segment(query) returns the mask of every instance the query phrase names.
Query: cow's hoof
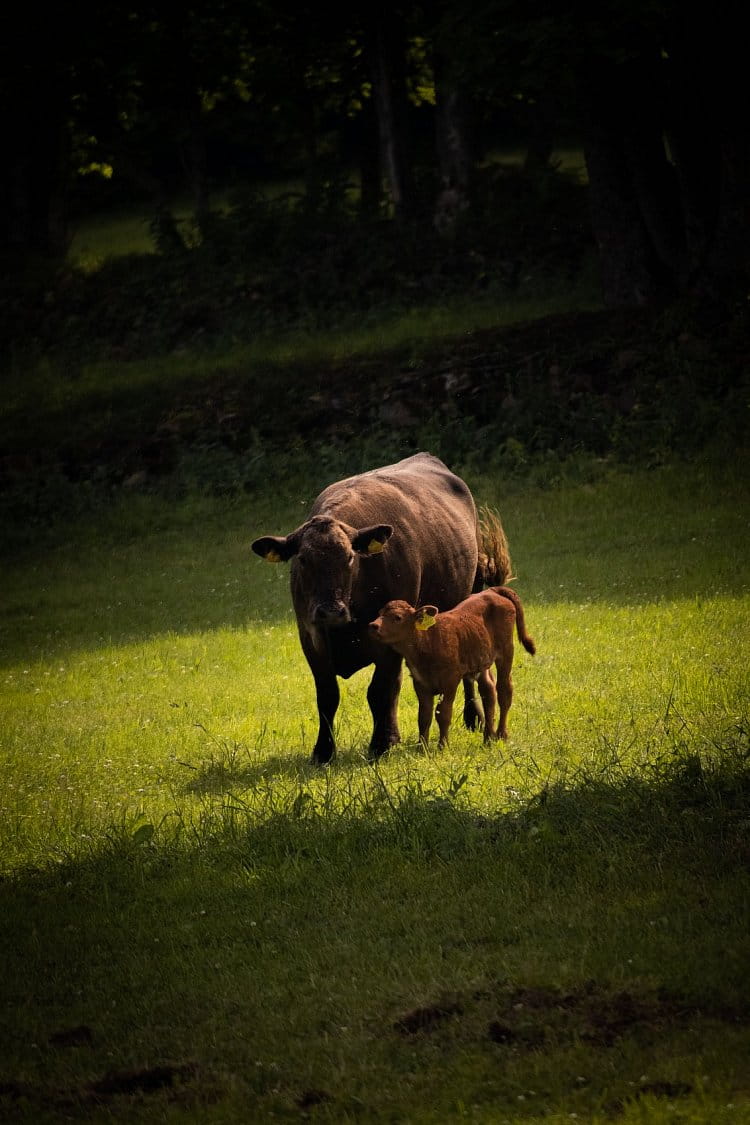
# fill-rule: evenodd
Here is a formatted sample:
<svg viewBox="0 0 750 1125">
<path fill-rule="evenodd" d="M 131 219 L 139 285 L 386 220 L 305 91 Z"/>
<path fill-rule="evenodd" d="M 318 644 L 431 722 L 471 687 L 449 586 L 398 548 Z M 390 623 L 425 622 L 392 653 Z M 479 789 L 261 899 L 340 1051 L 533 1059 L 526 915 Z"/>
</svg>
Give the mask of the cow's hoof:
<svg viewBox="0 0 750 1125">
<path fill-rule="evenodd" d="M 329 749 L 315 750 L 311 757 L 311 763 L 316 766 L 322 767 L 330 763 L 334 756 L 334 749 Z"/>
<path fill-rule="evenodd" d="M 371 746 L 368 751 L 368 759 L 371 761 L 376 761 L 378 760 L 388 753 L 394 743 L 390 743 L 384 746 Z"/>
</svg>

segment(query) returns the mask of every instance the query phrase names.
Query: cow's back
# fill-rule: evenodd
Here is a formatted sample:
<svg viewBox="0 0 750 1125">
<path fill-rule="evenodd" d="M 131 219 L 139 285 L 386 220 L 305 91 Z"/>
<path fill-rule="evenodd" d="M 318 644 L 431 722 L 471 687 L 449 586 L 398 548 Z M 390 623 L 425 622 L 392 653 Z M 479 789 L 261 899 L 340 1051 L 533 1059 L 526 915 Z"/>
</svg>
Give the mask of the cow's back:
<svg viewBox="0 0 750 1125">
<path fill-rule="evenodd" d="M 389 523 L 395 529 L 383 553 L 363 562 L 353 596 L 353 608 L 359 619 L 370 620 L 389 599 L 402 598 L 416 604 L 431 602 L 441 609 L 450 608 L 470 593 L 476 576 L 478 551 L 476 507 L 468 487 L 437 458 L 427 453 L 419 453 L 392 465 L 377 469 L 334 483 L 323 491 L 313 505 L 310 516 L 327 514 L 355 528 L 377 523 Z"/>
</svg>

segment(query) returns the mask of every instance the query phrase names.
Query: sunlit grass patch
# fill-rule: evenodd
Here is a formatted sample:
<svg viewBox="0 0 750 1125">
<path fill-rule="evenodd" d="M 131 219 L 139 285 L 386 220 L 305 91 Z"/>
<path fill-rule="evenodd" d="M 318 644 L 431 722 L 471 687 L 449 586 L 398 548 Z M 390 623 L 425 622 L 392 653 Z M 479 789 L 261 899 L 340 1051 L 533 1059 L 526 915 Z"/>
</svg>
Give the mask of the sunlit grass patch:
<svg viewBox="0 0 750 1125">
<path fill-rule="evenodd" d="M 129 497 L 97 525 L 71 524 L 61 537 L 10 561 L 1 616 L 0 945 L 5 954 L 0 1007 L 0 1107 L 34 1123 L 84 1113 L 137 1122 L 270 1120 L 523 1122 L 548 1120 L 729 1122 L 747 1119 L 750 930 L 747 636 L 750 632 L 746 521 L 740 481 L 696 471 L 611 476 L 590 486 L 503 492 L 502 483 L 485 477 L 471 485 L 503 511 L 537 657 L 516 651 L 510 743 L 486 746 L 456 718 L 446 750 L 417 745 L 414 690 L 406 676 L 400 706 L 403 743 L 375 764 L 368 760 L 367 672 L 341 683 L 337 760 L 322 771 L 308 762 L 317 729 L 313 683 L 299 648 L 284 568 L 266 566 L 248 552 L 254 534 L 293 527 L 305 501 L 299 490 L 245 501 L 194 501 L 173 510 L 155 498 Z"/>
<path fill-rule="evenodd" d="M 263 815 L 271 787 L 280 808 L 304 791 L 313 806 L 324 789 L 330 810 L 353 802 L 366 809 L 372 769 L 366 762 L 370 732 L 365 671 L 341 684 L 338 763 L 323 777 L 307 766 L 316 731 L 313 683 L 297 641 L 284 568 L 266 568 L 247 552 L 252 526 L 266 523 L 270 513 L 251 515 L 233 505 L 222 515 L 205 513 L 196 527 L 162 514 L 154 531 L 133 524 L 123 540 L 114 526 L 82 549 L 62 548 L 15 575 L 16 603 L 8 605 L 3 623 L 6 644 L 25 654 L 3 669 L 4 799 L 7 855 L 31 861 L 76 850 L 111 823 L 135 823 L 142 817 L 169 830 L 208 821 L 229 791 L 240 796 L 250 819 Z M 449 750 L 421 752 L 416 739 L 416 701 L 407 675 L 401 699 L 402 744 L 376 767 L 383 786 L 451 794 L 485 815 L 580 774 L 638 771 L 675 753 L 718 754 L 744 722 L 749 684 L 740 642 L 748 630 L 747 584 L 737 565 L 743 546 L 731 529 L 732 502 L 713 507 L 710 522 L 679 524 L 679 495 L 637 522 L 640 481 L 624 478 L 593 488 L 509 496 L 506 520 L 538 656 L 516 653 L 510 744 L 487 747 L 455 721 Z M 278 513 L 280 531 L 297 520 L 294 505 Z M 235 525 L 241 514 L 247 529 L 247 543 Z M 615 496 L 617 519 L 604 521 Z"/>
<path fill-rule="evenodd" d="M 75 227 L 68 252 L 68 262 L 88 271 L 96 270 L 108 259 L 129 254 L 153 254 L 156 249 L 149 225 L 147 213 L 128 210 L 117 213 L 108 213 L 83 219 Z"/>
</svg>

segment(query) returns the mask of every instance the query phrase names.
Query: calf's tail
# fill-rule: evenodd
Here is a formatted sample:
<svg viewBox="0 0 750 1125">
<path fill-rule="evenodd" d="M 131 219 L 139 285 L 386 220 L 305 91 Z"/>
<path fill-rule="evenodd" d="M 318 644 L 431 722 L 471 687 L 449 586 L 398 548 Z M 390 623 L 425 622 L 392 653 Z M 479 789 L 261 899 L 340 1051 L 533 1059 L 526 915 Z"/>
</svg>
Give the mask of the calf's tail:
<svg viewBox="0 0 750 1125">
<path fill-rule="evenodd" d="M 514 590 L 504 585 L 493 587 L 494 592 L 501 596 L 506 598 L 512 602 L 516 611 L 516 628 L 519 640 L 525 649 L 532 655 L 536 653 L 536 648 L 534 640 L 527 632 L 523 607 L 520 598 Z"/>
<path fill-rule="evenodd" d="M 501 585 L 512 580 L 512 566 L 507 539 L 498 512 L 484 506 L 479 512 L 478 527 L 478 566 L 476 580 L 473 588 L 476 593 L 485 586 Z"/>
</svg>

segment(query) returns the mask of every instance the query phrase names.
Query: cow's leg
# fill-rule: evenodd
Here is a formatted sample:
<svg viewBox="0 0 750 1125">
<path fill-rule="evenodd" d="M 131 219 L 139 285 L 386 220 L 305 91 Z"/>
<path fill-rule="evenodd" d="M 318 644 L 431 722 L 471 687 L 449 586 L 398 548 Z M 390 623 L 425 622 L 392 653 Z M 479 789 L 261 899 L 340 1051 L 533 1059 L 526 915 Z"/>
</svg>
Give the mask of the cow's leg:
<svg viewBox="0 0 750 1125">
<path fill-rule="evenodd" d="M 478 678 L 478 686 L 484 709 L 484 742 L 486 743 L 497 736 L 494 725 L 497 703 L 497 691 L 494 678 L 489 668 L 485 669 Z"/>
<path fill-rule="evenodd" d="M 307 632 L 300 630 L 301 645 L 315 682 L 319 727 L 317 738 L 312 754 L 312 763 L 325 766 L 335 754 L 335 745 L 333 726 L 340 699 L 340 693 L 337 678 L 328 655 L 315 646 L 313 639 Z"/>
<path fill-rule="evenodd" d="M 463 680 L 464 701 L 463 714 L 464 723 L 467 729 L 474 730 L 481 726 L 484 720 L 482 709 L 477 698 L 475 687 L 475 679 L 471 676 L 466 676 Z"/>
<path fill-rule="evenodd" d="M 318 714 L 319 718 L 319 730 L 315 746 L 312 755 L 312 762 L 318 765 L 325 765 L 330 761 L 335 752 L 335 744 L 333 732 L 333 724 L 340 698 L 340 692 L 337 679 L 333 671 L 314 672 L 315 678 Z"/>
<path fill-rule="evenodd" d="M 448 733 L 452 718 L 453 706 L 458 686 L 458 682 L 443 694 L 443 696 L 436 708 L 435 713 L 437 720 L 440 733 L 439 742 L 439 747 L 443 747 L 447 744 L 448 738 Z"/>
<path fill-rule="evenodd" d="M 373 732 L 368 755 L 373 759 L 380 756 L 400 740 L 397 711 L 398 701 L 402 678 L 402 658 L 392 650 L 386 650 L 376 663 L 374 673 L 367 692 L 367 697 L 373 720 Z"/>
<path fill-rule="evenodd" d="M 426 688 L 415 681 L 414 685 L 418 700 L 418 724 L 419 738 L 422 745 L 426 750 L 429 740 L 429 732 L 433 717 L 434 705 L 434 694 Z"/>
<path fill-rule="evenodd" d="M 512 701 L 513 689 L 511 672 L 512 666 L 513 653 L 511 644 L 510 656 L 496 662 L 497 674 L 497 691 L 500 714 L 497 735 L 505 741 L 508 737 L 507 720 Z"/>
</svg>

